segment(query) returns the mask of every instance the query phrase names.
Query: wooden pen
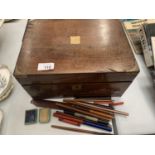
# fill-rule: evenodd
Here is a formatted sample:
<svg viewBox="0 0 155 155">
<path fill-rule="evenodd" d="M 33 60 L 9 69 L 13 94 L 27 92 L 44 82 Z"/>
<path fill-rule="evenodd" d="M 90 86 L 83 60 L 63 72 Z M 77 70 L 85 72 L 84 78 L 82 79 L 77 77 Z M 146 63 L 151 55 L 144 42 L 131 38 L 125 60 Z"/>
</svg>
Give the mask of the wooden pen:
<svg viewBox="0 0 155 155">
<path fill-rule="evenodd" d="M 78 105 L 88 108 L 102 112 L 107 111 L 105 112 L 109 112 L 112 113 L 110 112 L 114 113 L 127 116 L 130 115 L 128 113 L 116 110 L 115 110 L 108 108 L 102 107 L 98 107 L 94 105 L 88 103 L 74 102 L 66 102 L 69 103 Z"/>
<path fill-rule="evenodd" d="M 67 110 L 72 110 L 76 112 L 77 112 L 88 115 L 101 119 L 105 120 L 109 120 L 108 121 L 112 119 L 106 118 L 105 117 L 95 114 L 93 114 L 84 110 L 78 109 L 74 107 L 69 106 L 64 104 L 57 103 L 56 105 L 62 108 L 69 109 Z"/>
<path fill-rule="evenodd" d="M 74 128 L 62 126 L 53 125 L 50 127 L 59 129 L 63 130 L 72 131 L 76 132 L 85 133 L 99 135 L 113 135 L 111 133 L 99 132 L 88 130 L 78 128 Z"/>
</svg>

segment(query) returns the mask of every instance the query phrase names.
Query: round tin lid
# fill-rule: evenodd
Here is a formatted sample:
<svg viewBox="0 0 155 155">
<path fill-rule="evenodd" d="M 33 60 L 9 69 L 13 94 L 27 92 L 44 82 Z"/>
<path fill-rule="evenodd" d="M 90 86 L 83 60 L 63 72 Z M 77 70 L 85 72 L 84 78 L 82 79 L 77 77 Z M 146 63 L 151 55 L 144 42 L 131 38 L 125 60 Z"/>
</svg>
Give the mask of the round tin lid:
<svg viewBox="0 0 155 155">
<path fill-rule="evenodd" d="M 10 72 L 8 68 L 4 65 L 0 65 L 0 101 L 5 98 L 9 95 L 13 87 L 12 81 L 12 77 Z"/>
</svg>

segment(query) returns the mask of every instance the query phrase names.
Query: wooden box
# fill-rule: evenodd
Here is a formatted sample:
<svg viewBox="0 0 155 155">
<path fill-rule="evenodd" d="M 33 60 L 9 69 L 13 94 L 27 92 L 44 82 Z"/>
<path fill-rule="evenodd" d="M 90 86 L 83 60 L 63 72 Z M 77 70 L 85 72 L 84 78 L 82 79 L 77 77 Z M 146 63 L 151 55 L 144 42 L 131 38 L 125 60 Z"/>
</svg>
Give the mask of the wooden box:
<svg viewBox="0 0 155 155">
<path fill-rule="evenodd" d="M 29 94 L 34 98 L 41 99 L 53 97 L 67 97 L 71 96 L 78 97 L 93 97 L 116 96 L 122 95 L 138 73 L 139 69 L 121 24 L 119 20 L 33 20 L 28 22 L 23 41 L 21 50 L 19 55 L 14 73 L 16 78 Z M 45 71 L 37 71 L 38 63 L 54 63 L 55 65 L 53 70 Z"/>
</svg>

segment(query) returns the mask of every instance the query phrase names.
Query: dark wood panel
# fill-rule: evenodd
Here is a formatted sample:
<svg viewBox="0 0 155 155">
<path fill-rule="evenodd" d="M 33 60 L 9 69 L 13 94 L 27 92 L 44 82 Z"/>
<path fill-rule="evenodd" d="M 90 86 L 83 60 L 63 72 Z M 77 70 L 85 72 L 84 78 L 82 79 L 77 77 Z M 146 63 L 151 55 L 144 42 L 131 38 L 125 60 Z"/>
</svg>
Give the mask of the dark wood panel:
<svg viewBox="0 0 155 155">
<path fill-rule="evenodd" d="M 80 84 L 82 83 L 74 84 L 62 84 L 44 85 L 33 85 L 27 86 L 29 85 L 24 86 L 25 90 L 29 92 L 29 93 L 33 98 L 40 99 L 55 97 L 72 97 L 70 96 L 77 97 L 100 97 L 117 96 L 121 96 L 130 84 L 130 82 L 122 82 L 118 83 L 103 83 L 85 84 Z"/>
<path fill-rule="evenodd" d="M 84 83 L 105 82 L 129 82 L 133 80 L 137 74 L 137 72 L 133 72 L 129 73 L 128 72 L 124 73 L 119 73 L 115 72 L 117 73 L 99 73 L 75 74 L 64 74 L 48 75 L 34 75 L 16 76 L 16 77 L 20 83 L 25 85 L 36 84 L 50 84 L 67 83 Z"/>
</svg>

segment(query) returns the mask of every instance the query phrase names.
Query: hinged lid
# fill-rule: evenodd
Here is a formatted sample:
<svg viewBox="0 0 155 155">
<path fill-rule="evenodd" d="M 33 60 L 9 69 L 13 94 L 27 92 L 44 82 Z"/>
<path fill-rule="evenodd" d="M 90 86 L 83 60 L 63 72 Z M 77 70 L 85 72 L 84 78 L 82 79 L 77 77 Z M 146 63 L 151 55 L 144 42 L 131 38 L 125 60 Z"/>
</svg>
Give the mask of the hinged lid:
<svg viewBox="0 0 155 155">
<path fill-rule="evenodd" d="M 31 79 L 34 79 L 30 82 L 35 82 L 35 77 L 40 77 L 38 83 L 46 83 L 77 82 L 77 80 L 84 80 L 84 82 L 91 82 L 95 81 L 99 82 L 120 81 L 131 81 L 135 76 L 139 70 L 133 54 L 121 24 L 119 20 L 34 20 L 28 22 L 27 28 L 24 36 L 21 51 L 19 55 L 14 75 L 19 79 L 23 79 L 21 78 L 26 75 L 28 76 L 22 82 L 28 84 L 27 78 Z M 54 69 L 50 70 L 42 71 L 38 71 L 37 68 L 39 63 L 54 63 Z M 116 73 L 116 77 L 114 77 L 114 73 Z"/>
</svg>

